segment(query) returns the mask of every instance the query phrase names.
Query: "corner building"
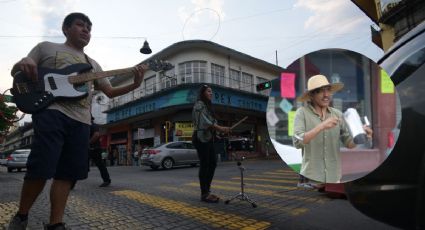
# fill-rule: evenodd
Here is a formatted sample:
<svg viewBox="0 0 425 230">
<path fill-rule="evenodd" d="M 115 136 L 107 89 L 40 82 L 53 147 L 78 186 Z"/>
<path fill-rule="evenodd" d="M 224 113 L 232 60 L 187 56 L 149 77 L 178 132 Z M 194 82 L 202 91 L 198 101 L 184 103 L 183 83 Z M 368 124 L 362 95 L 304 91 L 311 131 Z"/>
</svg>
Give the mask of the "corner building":
<svg viewBox="0 0 425 230">
<path fill-rule="evenodd" d="M 102 112 L 106 114 L 106 122 L 103 126 L 106 132 L 106 145 L 108 149 L 117 148 L 120 153 L 120 159 L 128 152 L 134 151 L 137 145 L 146 146 L 154 146 L 165 142 L 186 140 L 190 142 L 193 129 L 191 113 L 193 105 L 197 97 L 198 91 L 201 85 L 206 84 L 212 88 L 214 109 L 220 124 L 230 126 L 234 124 L 244 117 L 249 116 L 242 124 L 236 127 L 231 135 L 218 141 L 217 148 L 222 159 L 228 159 L 230 155 L 221 143 L 227 140 L 245 139 L 250 147 L 244 154 L 255 155 L 261 155 L 265 153 L 266 143 L 268 136 L 266 121 L 266 112 L 269 90 L 257 92 L 255 86 L 260 83 L 277 78 L 286 69 L 212 42 L 201 40 L 190 40 L 176 43 L 155 54 L 145 61 L 154 60 L 165 60 L 174 65 L 173 69 L 159 72 L 147 71 L 144 80 L 139 88 L 125 95 L 109 100 Z M 120 78 L 111 79 L 113 85 L 131 84 L 133 78 Z"/>
</svg>

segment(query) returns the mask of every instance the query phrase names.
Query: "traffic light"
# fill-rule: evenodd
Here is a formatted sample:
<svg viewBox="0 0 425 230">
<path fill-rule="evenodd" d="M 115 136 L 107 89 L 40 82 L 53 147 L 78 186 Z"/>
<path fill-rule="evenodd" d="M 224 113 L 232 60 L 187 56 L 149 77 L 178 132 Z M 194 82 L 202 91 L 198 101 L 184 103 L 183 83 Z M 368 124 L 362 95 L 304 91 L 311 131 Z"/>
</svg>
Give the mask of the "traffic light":
<svg viewBox="0 0 425 230">
<path fill-rule="evenodd" d="M 265 81 L 267 82 L 263 82 L 256 85 L 257 92 L 258 91 L 260 91 L 265 90 L 271 88 L 271 81 Z"/>
</svg>

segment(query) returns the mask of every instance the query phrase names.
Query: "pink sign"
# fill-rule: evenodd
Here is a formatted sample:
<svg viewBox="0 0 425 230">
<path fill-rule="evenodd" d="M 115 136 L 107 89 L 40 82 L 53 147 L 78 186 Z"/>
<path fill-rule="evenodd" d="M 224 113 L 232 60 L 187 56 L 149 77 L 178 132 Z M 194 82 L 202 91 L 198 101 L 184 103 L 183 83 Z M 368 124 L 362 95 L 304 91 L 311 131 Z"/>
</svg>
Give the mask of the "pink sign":
<svg viewBox="0 0 425 230">
<path fill-rule="evenodd" d="M 281 73 L 281 85 L 280 90 L 282 99 L 283 98 L 295 98 L 295 73 Z"/>
</svg>

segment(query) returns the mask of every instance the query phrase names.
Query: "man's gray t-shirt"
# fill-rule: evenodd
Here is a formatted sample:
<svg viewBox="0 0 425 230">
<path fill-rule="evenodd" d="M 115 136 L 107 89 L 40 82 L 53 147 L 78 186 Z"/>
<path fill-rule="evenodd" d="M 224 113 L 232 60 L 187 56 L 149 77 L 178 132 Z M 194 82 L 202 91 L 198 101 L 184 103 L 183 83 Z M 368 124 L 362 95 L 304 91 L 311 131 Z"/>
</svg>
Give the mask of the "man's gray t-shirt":
<svg viewBox="0 0 425 230">
<path fill-rule="evenodd" d="M 74 64 L 81 63 L 87 63 L 91 65 L 93 69 L 90 71 L 95 72 L 102 71 L 100 65 L 95 61 L 84 54 L 83 52 L 76 50 L 69 46 L 61 43 L 41 42 L 32 49 L 28 55 L 28 57 L 32 58 L 38 66 L 53 69 L 61 69 Z M 91 124 L 91 101 L 92 95 L 91 90 L 93 87 L 93 82 L 89 81 L 87 86 L 89 95 L 81 99 L 61 101 L 56 101 L 46 109 L 53 109 L 58 110 L 73 119 L 87 124 Z M 108 80 L 104 78 L 93 81 L 95 86 L 94 87 L 105 84 L 110 84 Z"/>
</svg>

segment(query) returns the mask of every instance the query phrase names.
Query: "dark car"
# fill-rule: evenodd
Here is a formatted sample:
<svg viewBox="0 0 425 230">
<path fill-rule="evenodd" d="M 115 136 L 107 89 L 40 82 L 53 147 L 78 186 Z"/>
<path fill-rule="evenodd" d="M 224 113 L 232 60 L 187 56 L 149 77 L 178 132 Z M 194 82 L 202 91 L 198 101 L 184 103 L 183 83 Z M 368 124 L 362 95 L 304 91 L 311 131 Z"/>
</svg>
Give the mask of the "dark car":
<svg viewBox="0 0 425 230">
<path fill-rule="evenodd" d="M 175 166 L 180 165 L 189 165 L 196 166 L 199 162 L 196 149 L 191 142 L 185 141 L 179 141 L 175 142 L 171 142 L 160 145 L 155 147 L 144 149 L 140 158 L 141 160 L 141 166 L 149 166 L 153 169 L 157 169 L 161 167 L 165 169 L 169 169 Z"/>
<path fill-rule="evenodd" d="M 29 149 L 23 149 L 19 150 L 16 150 L 11 153 L 6 159 L 5 166 L 7 167 L 7 171 L 10 172 L 11 172 L 15 169 L 17 169 L 19 171 L 26 167 L 27 160 L 31 150 Z"/>
<path fill-rule="evenodd" d="M 398 41 L 384 56 L 378 63 L 387 71 L 395 85 L 400 98 L 402 114 L 401 125 L 396 143 L 389 156 L 375 171 L 360 179 L 346 184 L 346 193 L 352 205 L 365 214 L 380 221 L 399 227 L 409 229 L 425 229 L 425 22 L 417 26 Z"/>
</svg>

